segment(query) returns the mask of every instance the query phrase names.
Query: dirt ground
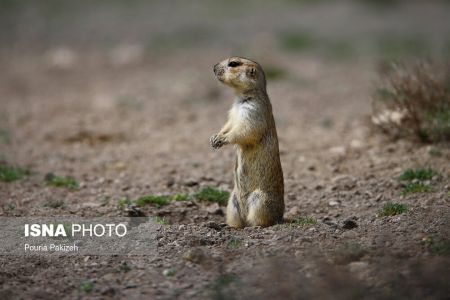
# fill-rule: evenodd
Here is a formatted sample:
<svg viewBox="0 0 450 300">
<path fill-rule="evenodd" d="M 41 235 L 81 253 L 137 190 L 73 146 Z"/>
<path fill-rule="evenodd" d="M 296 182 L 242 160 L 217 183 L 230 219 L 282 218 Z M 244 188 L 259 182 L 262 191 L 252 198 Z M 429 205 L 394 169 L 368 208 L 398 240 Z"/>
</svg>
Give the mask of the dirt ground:
<svg viewBox="0 0 450 300">
<path fill-rule="evenodd" d="M 311 54 L 273 53 L 268 50 L 253 50 L 261 65 L 283 69 L 283 77 L 269 79 L 268 88 L 277 125 L 285 184 L 286 219 L 313 218 L 317 223 L 303 226 L 287 223 L 265 228 L 231 229 L 224 224 L 223 208 L 195 201 L 175 202 L 160 208 L 149 205 L 141 209 L 146 215 L 163 217 L 168 223 L 158 229 L 158 254 L 155 259 L 144 256 L 60 256 L 0 256 L 0 299 L 188 299 L 441 299 L 447 299 L 450 294 L 450 261 L 448 248 L 435 252 L 428 242 L 432 239 L 448 241 L 450 225 L 449 169 L 450 149 L 442 145 L 427 145 L 406 141 L 392 141 L 371 129 L 369 116 L 379 60 L 372 57 L 338 60 Z M 9 138 L 0 144 L 1 160 L 30 169 L 31 173 L 24 179 L 13 182 L 0 182 L 0 216 L 123 216 L 128 213 L 117 206 L 124 196 L 132 199 L 145 195 L 192 194 L 207 186 L 231 191 L 234 151 L 231 146 L 213 152 L 207 140 L 224 124 L 233 94 L 213 78 L 212 65 L 231 54 L 230 48 L 215 46 L 165 53 L 158 51 L 141 53 L 135 46 L 110 48 L 44 47 L 38 51 L 2 49 L 0 81 L 1 128 L 7 130 Z M 433 180 L 431 192 L 402 195 L 403 184 L 397 177 L 406 169 L 426 166 L 436 170 L 443 176 Z M 80 188 L 73 190 L 48 186 L 43 179 L 49 173 L 74 176 L 80 183 Z M 409 210 L 404 214 L 388 217 L 377 216 L 387 202 L 407 204 Z M 92 291 L 87 292 L 80 287 L 86 280 L 93 283 Z M 64 203 L 59 207 L 51 207 L 56 200 Z"/>
</svg>

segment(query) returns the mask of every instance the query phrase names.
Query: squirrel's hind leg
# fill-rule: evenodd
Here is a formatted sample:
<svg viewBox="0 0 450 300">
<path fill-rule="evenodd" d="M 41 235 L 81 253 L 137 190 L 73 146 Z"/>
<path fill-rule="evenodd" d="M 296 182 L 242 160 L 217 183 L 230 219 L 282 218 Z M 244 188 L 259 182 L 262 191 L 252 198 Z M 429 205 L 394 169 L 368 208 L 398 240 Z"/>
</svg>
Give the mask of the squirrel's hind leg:
<svg viewBox="0 0 450 300">
<path fill-rule="evenodd" d="M 245 227 L 245 223 L 240 214 L 241 210 L 241 208 L 235 192 L 236 191 L 233 191 L 228 201 L 226 215 L 226 221 L 229 226 L 236 228 L 241 228 Z"/>
<path fill-rule="evenodd" d="M 247 223 L 251 226 L 260 226 L 265 227 L 273 225 L 278 221 L 275 215 L 275 212 L 271 210 L 270 200 L 268 194 L 259 190 L 255 190 L 257 191 L 252 192 L 248 198 L 248 208 Z"/>
</svg>

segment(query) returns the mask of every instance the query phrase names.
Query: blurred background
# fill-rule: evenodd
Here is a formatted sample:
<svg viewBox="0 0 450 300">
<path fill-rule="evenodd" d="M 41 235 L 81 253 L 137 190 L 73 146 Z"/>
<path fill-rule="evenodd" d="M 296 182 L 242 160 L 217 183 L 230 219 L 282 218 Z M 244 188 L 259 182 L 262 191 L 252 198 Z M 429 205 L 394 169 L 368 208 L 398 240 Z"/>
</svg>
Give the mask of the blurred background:
<svg viewBox="0 0 450 300">
<path fill-rule="evenodd" d="M 284 51 L 300 54 L 313 54 L 335 59 L 353 57 L 443 54 L 449 52 L 450 43 L 449 8 L 447 1 L 356 0 L 352 1 L 302 0 L 268 1 L 212 1 L 142 1 L 138 0 L 120 1 L 60 1 L 54 0 L 32 1 L 21 1 L 3 0 L 1 4 L 1 45 L 3 50 L 28 50 L 34 53 L 56 47 L 68 47 L 68 50 L 77 51 L 98 48 L 118 54 L 123 47 L 129 45 L 130 56 L 149 56 L 153 53 L 173 54 L 178 51 L 213 50 L 229 53 L 240 53 L 251 56 L 260 55 L 274 56 L 285 55 Z"/>
<path fill-rule="evenodd" d="M 56 298 L 79 299 L 83 297 L 148 298 L 207 298 L 212 289 L 218 299 L 226 299 L 225 287 L 250 280 L 249 294 L 265 292 L 257 287 L 270 287 L 273 295 L 301 295 L 306 299 L 399 299 L 441 299 L 448 297 L 448 260 L 438 260 L 448 253 L 449 147 L 392 139 L 373 131 L 370 117 L 375 95 L 393 99 L 372 121 L 393 123 L 399 131 L 410 131 L 427 143 L 433 135 L 450 140 L 450 76 L 437 76 L 449 69 L 441 62 L 450 59 L 450 0 L 304 0 L 192 1 L 94 0 L 86 1 L 44 0 L 0 0 L 0 216 L 53 216 L 71 214 L 79 216 L 121 216 L 129 214 L 128 205 L 135 205 L 132 211 L 155 217 L 161 226 L 160 257 L 150 262 L 144 257 L 85 257 L 1 258 L 0 298 Z M 233 98 L 232 92 L 213 77 L 212 66 L 230 55 L 245 56 L 260 63 L 265 71 L 279 138 L 285 185 L 286 217 L 295 221 L 267 228 L 236 231 L 221 225 L 224 221 L 224 204 L 232 188 L 234 152 L 230 146 L 213 152 L 207 141 L 224 123 Z M 387 74 L 393 61 L 410 63 L 426 59 L 436 61 L 432 67 L 394 74 L 385 87 L 378 81 L 391 78 Z M 280 255 L 288 264 L 268 269 L 258 260 Z M 416 108 L 410 116 L 397 109 L 398 104 Z M 319 255 L 332 269 L 313 265 Z M 207 202 L 198 200 L 199 192 L 207 190 Z M 251 284 L 254 279 L 267 274 L 267 280 Z M 244 298 L 242 286 L 237 285 L 236 294 Z M 423 262 L 425 272 L 418 271 L 417 262 Z M 392 204 L 398 211 L 383 213 Z M 419 127 L 418 116 L 424 120 L 424 128 Z M 400 122 L 408 117 L 414 122 Z M 412 183 L 398 180 L 402 176 Z"/>
</svg>

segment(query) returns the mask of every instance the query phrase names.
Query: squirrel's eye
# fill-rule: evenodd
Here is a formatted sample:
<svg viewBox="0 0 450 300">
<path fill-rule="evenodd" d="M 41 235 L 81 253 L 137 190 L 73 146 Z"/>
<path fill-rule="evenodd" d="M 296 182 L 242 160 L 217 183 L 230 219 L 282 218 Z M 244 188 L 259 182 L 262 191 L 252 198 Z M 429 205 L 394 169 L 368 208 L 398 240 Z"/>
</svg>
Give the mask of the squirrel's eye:
<svg viewBox="0 0 450 300">
<path fill-rule="evenodd" d="M 237 67 L 243 64 L 241 62 L 233 61 L 232 61 L 228 63 L 228 67 Z"/>
</svg>

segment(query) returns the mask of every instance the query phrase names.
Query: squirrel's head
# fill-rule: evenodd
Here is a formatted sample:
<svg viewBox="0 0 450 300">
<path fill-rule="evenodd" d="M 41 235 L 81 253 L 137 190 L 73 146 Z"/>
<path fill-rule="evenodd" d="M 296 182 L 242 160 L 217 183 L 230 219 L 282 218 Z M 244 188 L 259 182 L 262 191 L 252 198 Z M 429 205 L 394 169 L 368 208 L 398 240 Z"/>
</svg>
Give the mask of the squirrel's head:
<svg viewBox="0 0 450 300">
<path fill-rule="evenodd" d="M 236 92 L 243 93 L 257 89 L 261 89 L 265 91 L 266 87 L 266 82 L 264 72 L 259 64 L 251 60 L 239 57 L 230 57 L 216 64 L 213 69 L 217 79 L 223 83 L 235 89 Z"/>
</svg>

